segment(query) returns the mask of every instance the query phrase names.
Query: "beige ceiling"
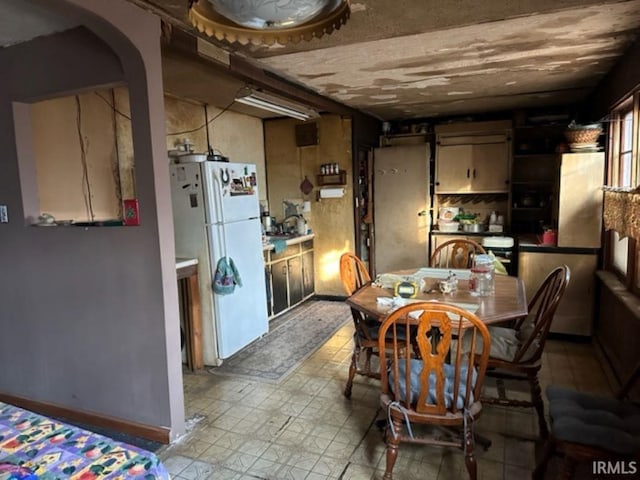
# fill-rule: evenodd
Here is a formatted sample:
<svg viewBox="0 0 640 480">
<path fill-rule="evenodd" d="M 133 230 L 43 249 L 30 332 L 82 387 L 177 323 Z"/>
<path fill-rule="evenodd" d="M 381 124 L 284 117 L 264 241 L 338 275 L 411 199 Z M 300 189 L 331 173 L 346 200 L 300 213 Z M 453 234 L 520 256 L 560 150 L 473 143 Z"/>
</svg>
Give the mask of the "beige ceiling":
<svg viewBox="0 0 640 480">
<path fill-rule="evenodd" d="M 209 46 L 207 56 L 216 58 L 213 62 L 203 61 L 202 54 L 182 57 L 174 48 L 165 50 L 165 86 L 169 93 L 222 107 L 229 105 L 238 89 L 248 80 L 261 78 L 260 84 L 276 91 L 286 83 L 273 81 L 274 75 L 304 88 L 287 91 L 289 95 L 315 103 L 309 90 L 334 101 L 325 104 L 325 110 L 337 111 L 341 104 L 369 113 L 381 119 L 405 119 L 480 113 L 531 107 L 567 105 L 583 100 L 621 57 L 636 38 L 640 28 L 640 1 L 546 0 L 439 0 L 353 0 L 351 17 L 345 26 L 331 35 L 294 45 L 265 47 L 245 47 L 227 44 L 202 36 L 188 23 L 187 0 L 128 0 L 161 16 L 174 30 L 200 37 L 200 43 Z M 73 26 L 27 0 L 0 0 L 0 45 L 5 46 Z M 258 110 L 233 105 L 232 109 L 263 116 Z"/>
<path fill-rule="evenodd" d="M 583 99 L 624 53 L 636 36 L 640 27 L 640 1 L 544 0 L 516 1 L 478 0 L 353 0 L 351 17 L 347 24 L 329 36 L 295 45 L 267 47 L 244 47 L 209 41 L 235 54 L 257 62 L 262 67 L 334 100 L 384 119 L 400 119 L 478 113 L 519 108 L 570 104 Z M 129 0 L 159 14 L 174 25 L 196 34 L 187 17 L 187 0 Z"/>
</svg>

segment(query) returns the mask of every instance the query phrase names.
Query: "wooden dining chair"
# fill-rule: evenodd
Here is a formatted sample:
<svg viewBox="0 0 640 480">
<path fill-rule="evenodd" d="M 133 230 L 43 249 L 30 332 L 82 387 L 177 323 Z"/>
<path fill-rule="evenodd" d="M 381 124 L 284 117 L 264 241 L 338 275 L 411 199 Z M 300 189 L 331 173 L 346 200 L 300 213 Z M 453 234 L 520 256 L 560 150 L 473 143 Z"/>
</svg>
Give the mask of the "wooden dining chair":
<svg viewBox="0 0 640 480">
<path fill-rule="evenodd" d="M 387 425 L 385 429 L 386 461 L 384 480 L 393 480 L 393 470 L 401 443 L 407 442 L 463 449 L 469 479 L 477 479 L 477 467 L 474 450 L 473 424 L 482 411 L 480 396 L 488 360 L 488 351 L 475 355 L 475 344 L 490 344 L 488 329 L 480 319 L 470 312 L 449 304 L 433 302 L 419 302 L 402 307 L 389 314 L 380 328 L 379 349 L 381 365 L 388 365 L 381 372 L 381 406 L 386 413 Z M 460 349 L 452 349 L 452 339 L 466 333 L 472 341 L 469 354 L 462 354 Z M 430 432 L 421 432 L 419 425 L 431 426 Z"/>
<path fill-rule="evenodd" d="M 560 453 L 563 457 L 563 468 L 558 477 L 567 480 L 573 478 L 576 466 L 582 462 L 590 462 L 589 469 L 592 473 L 596 461 L 609 463 L 613 465 L 620 461 L 629 468 L 631 461 L 635 461 L 637 466 L 640 459 L 640 406 L 632 403 L 625 398 L 630 392 L 640 376 L 640 363 L 638 363 L 623 386 L 613 399 L 594 395 L 552 385 L 548 387 L 546 392 L 549 403 L 549 412 L 551 420 L 551 433 L 545 443 L 540 460 L 533 473 L 533 480 L 543 480 L 548 462 L 554 453 Z"/>
<path fill-rule="evenodd" d="M 488 327 L 491 339 L 487 376 L 504 379 L 528 381 L 532 400 L 528 401 L 509 398 L 503 395 L 496 397 L 482 396 L 483 403 L 519 407 L 534 407 L 537 412 L 540 436 L 546 438 L 548 430 L 544 415 L 544 405 L 538 375 L 541 367 L 543 350 L 558 305 L 570 280 L 570 268 L 563 264 L 550 272 L 535 293 L 528 306 L 528 315 L 517 320 L 513 327 L 502 327 L 492 326 Z M 463 351 L 469 351 L 469 340 L 466 336 L 463 341 Z"/>
<path fill-rule="evenodd" d="M 371 369 L 371 357 L 378 354 L 378 334 L 379 322 L 375 319 L 370 319 L 356 309 L 350 308 L 354 324 L 354 348 L 349 369 L 348 378 L 344 391 L 344 395 L 347 399 L 351 397 L 353 382 L 356 373 L 370 378 L 379 378 L 379 372 Z M 371 282 L 371 278 L 363 261 L 353 253 L 344 253 L 340 259 L 340 276 L 345 292 L 349 296 L 366 284 Z M 359 368 L 361 352 L 365 353 L 364 365 Z"/>
<path fill-rule="evenodd" d="M 468 269 L 473 265 L 473 259 L 476 254 L 486 254 L 485 249 L 475 241 L 463 238 L 456 238 L 444 242 L 435 249 L 430 259 L 430 267 L 439 268 L 445 268 Z"/>
</svg>

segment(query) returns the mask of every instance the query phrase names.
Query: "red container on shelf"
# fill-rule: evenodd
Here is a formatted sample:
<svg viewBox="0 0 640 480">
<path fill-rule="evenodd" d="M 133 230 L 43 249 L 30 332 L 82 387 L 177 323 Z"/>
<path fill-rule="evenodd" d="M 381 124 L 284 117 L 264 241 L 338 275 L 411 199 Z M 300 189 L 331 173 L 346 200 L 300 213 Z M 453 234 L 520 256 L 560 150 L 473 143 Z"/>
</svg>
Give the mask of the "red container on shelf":
<svg viewBox="0 0 640 480">
<path fill-rule="evenodd" d="M 139 208 L 137 199 L 124 199 L 123 202 L 123 222 L 125 226 L 136 226 L 140 225 L 139 216 Z"/>
<path fill-rule="evenodd" d="M 556 246 L 557 242 L 557 231 L 553 229 L 546 229 L 543 233 L 540 239 L 540 241 L 541 245 Z"/>
</svg>

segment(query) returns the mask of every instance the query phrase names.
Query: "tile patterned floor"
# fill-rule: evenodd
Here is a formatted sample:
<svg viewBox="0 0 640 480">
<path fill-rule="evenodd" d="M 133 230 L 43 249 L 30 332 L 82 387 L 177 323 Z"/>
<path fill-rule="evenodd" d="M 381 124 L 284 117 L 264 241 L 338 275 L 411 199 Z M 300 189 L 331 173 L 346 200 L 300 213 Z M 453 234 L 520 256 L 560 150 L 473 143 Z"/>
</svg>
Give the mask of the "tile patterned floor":
<svg viewBox="0 0 640 480">
<path fill-rule="evenodd" d="M 184 387 L 189 433 L 173 444 L 162 449 L 159 454 L 174 479 L 182 480 L 377 480 L 382 479 L 385 463 L 382 436 L 375 424 L 378 414 L 379 391 L 377 381 L 356 377 L 352 399 L 347 401 L 342 394 L 351 353 L 353 327 L 344 327 L 282 383 L 277 385 L 213 375 L 206 373 L 184 375 Z M 479 478 L 485 480 L 522 480 L 530 477 L 535 461 L 537 422 L 533 409 L 513 409 L 485 406 L 476 426 L 477 432 L 492 439 L 492 447 L 487 451 L 477 448 Z M 548 341 L 540 378 L 543 389 L 550 383 L 569 386 L 579 390 L 609 394 L 611 390 L 591 345 Z M 456 480 L 467 478 L 463 456 L 459 450 L 402 444 L 394 471 L 396 480 Z M 510 393 L 526 395 L 524 391 L 518 392 L 508 385 Z"/>
</svg>

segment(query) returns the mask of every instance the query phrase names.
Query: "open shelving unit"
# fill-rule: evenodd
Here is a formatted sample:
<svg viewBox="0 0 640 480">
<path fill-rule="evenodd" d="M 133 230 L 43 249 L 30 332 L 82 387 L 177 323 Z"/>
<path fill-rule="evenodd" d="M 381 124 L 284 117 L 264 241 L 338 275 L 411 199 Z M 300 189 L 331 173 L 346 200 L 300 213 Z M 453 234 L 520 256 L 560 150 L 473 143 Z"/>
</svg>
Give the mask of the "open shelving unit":
<svg viewBox="0 0 640 480">
<path fill-rule="evenodd" d="M 316 178 L 318 186 L 345 186 L 346 184 L 347 172 L 344 170 L 339 170 L 339 172 L 335 174 L 320 174 L 316 175 Z"/>
<path fill-rule="evenodd" d="M 564 141 L 563 132 L 564 126 L 554 125 L 530 126 L 514 127 L 514 148 L 511 187 L 512 185 L 511 211 L 512 229 L 514 233 L 540 233 L 543 226 L 553 226 L 557 216 L 554 207 L 557 203 L 557 199 L 559 184 L 559 155 L 556 151 L 558 145 Z"/>
</svg>

